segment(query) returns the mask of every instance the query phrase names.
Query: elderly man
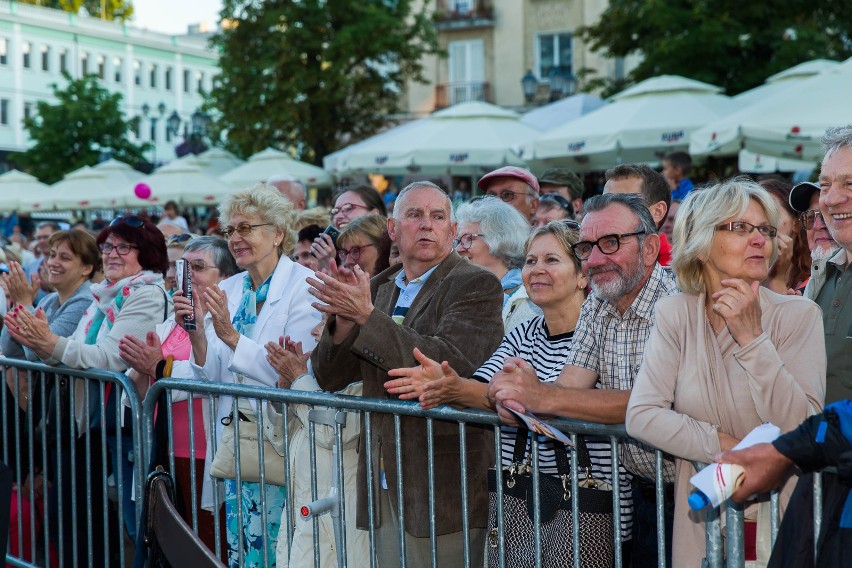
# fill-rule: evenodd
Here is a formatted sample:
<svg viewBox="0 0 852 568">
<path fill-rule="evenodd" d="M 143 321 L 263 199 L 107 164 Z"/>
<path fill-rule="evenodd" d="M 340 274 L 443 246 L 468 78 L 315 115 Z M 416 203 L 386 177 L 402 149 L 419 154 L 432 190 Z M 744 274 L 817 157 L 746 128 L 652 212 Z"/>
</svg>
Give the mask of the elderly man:
<svg viewBox="0 0 852 568">
<path fill-rule="evenodd" d="M 294 210 L 299 211 L 305 210 L 307 206 L 307 194 L 305 186 L 295 177 L 287 175 L 272 176 L 266 183 L 274 187 L 286 198 L 293 204 Z"/>
<path fill-rule="evenodd" d="M 386 398 L 387 370 L 415 365 L 414 348 L 449 363 L 461 373 L 472 373 L 499 346 L 503 331 L 501 318 L 502 292 L 498 279 L 491 273 L 460 258 L 452 247 L 457 228 L 447 194 L 430 182 L 414 182 L 401 191 L 388 224 L 389 236 L 398 245 L 401 262 L 371 279 L 357 266 L 352 274 L 341 269 L 336 278 L 320 273 L 308 280 L 318 301 L 316 307 L 332 316 L 311 359 L 319 386 L 329 391 L 338 391 L 353 382 L 362 381 L 364 397 Z M 380 566 L 399 566 L 399 530 L 404 530 L 408 566 L 430 566 L 429 511 L 426 423 L 422 418 L 401 417 L 402 474 L 397 470 L 394 422 L 392 415 L 374 415 L 371 440 L 360 438 L 358 481 L 358 527 L 368 529 L 366 443 L 373 448 L 372 480 L 376 498 L 377 550 Z M 459 436 L 456 424 L 437 422 L 433 424 L 434 436 L 435 513 L 438 566 L 461 566 L 463 561 L 462 507 Z M 489 430 L 471 427 L 467 429 L 467 468 L 471 566 L 481 566 L 488 506 L 486 471 L 493 463 L 493 441 Z M 397 478 L 402 477 L 403 495 L 397 494 Z M 403 508 L 404 526 L 398 526 L 399 508 Z"/>
<path fill-rule="evenodd" d="M 559 378 L 553 383 L 540 382 L 529 365 L 519 359 L 507 359 L 503 372 L 497 374 L 490 384 L 489 397 L 501 406 L 546 415 L 553 415 L 609 424 L 623 423 L 631 389 L 640 366 L 645 343 L 653 325 L 656 300 L 677 291 L 672 276 L 658 264 L 659 242 L 655 223 L 642 197 L 634 194 L 607 194 L 593 197 L 584 203 L 585 213 L 580 230 L 580 241 L 572 248 L 590 282 L 592 292 L 583 305 L 575 331 L 571 350 Z M 633 474 L 633 566 L 657 566 L 654 473 L 654 454 L 637 442 L 622 446 L 623 465 Z M 665 461 L 666 491 L 667 551 L 670 566 L 671 528 L 673 509 L 673 463 Z M 497 406 L 504 421 L 513 422 L 509 412 Z M 629 493 L 622 496 L 622 503 L 629 502 Z"/>
<path fill-rule="evenodd" d="M 539 204 L 539 187 L 538 180 L 527 170 L 513 166 L 506 166 L 488 173 L 479 180 L 478 187 L 486 193 L 497 197 L 516 208 L 527 220 L 531 222 Z"/>
<path fill-rule="evenodd" d="M 565 168 L 552 168 L 545 171 L 538 179 L 541 195 L 558 194 L 570 202 L 576 219 L 580 220 L 582 216 L 583 198 L 585 191 L 584 184 L 581 178 L 573 172 Z"/>
<path fill-rule="evenodd" d="M 808 244 L 811 254 L 811 258 L 814 262 L 830 258 L 840 247 L 830 233 L 820 210 L 819 202 L 820 188 L 818 184 L 810 182 L 802 182 L 793 187 L 789 196 L 789 205 L 800 214 L 799 219 L 806 232 Z"/>
</svg>

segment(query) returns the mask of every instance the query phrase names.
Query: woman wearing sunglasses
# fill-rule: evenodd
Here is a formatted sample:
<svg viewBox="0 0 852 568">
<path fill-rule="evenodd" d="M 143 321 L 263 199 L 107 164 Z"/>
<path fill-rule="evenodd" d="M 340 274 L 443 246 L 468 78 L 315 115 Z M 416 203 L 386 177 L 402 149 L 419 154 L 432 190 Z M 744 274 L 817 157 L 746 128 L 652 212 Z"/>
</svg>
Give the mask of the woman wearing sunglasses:
<svg viewBox="0 0 852 568">
<path fill-rule="evenodd" d="M 320 313 L 311 306 L 313 300 L 306 279 L 314 273 L 288 258 L 295 245 L 295 233 L 291 230 L 295 217 L 291 203 L 274 188 L 262 184 L 230 195 L 220 205 L 219 212 L 228 246 L 238 266 L 243 272 L 225 280 L 217 286 L 209 286 L 196 296 L 195 311 L 196 321 L 206 323 L 190 333 L 195 376 L 202 380 L 271 387 L 277 386 L 278 374 L 266 360 L 265 344 L 287 335 L 311 349 L 315 344 L 310 331 L 320 320 Z M 229 563 L 238 566 L 241 558 L 245 567 L 263 566 L 265 556 L 269 559 L 269 566 L 274 566 L 275 549 L 286 492 L 284 488 L 267 482 L 264 488 L 258 483 L 227 479 L 225 483 L 225 508 Z M 223 421 L 239 419 L 241 428 L 254 428 L 262 411 L 264 421 L 269 421 L 268 405 L 256 405 L 257 401 L 220 396 L 216 424 L 220 441 Z M 188 301 L 179 294 L 175 297 L 177 322 L 182 325 L 184 316 L 191 313 Z M 238 526 L 238 503 L 241 503 L 242 526 Z M 266 511 L 267 525 L 262 525 L 264 503 Z"/>
<path fill-rule="evenodd" d="M 48 364 L 62 364 L 75 369 L 93 368 L 122 372 L 129 367 L 119 354 L 119 341 L 127 334 L 143 337 L 166 319 L 172 311 L 171 302 L 164 288 L 164 276 L 168 268 L 166 248 L 162 233 L 151 222 L 135 216 L 118 217 L 98 235 L 96 241 L 100 250 L 105 280 L 90 287 L 94 300 L 85 312 L 71 337 L 61 337 L 51 330 L 43 309 L 33 314 L 22 308 L 8 314 L 5 322 L 13 339 L 33 351 Z M 113 472 L 117 478 L 125 525 L 131 537 L 135 538 L 135 508 L 131 499 L 133 465 L 125 458 L 133 443 L 129 430 L 121 434 L 121 452 L 118 448 L 116 406 L 122 394 L 116 384 L 107 384 L 104 389 L 106 416 L 101 416 L 101 392 L 96 383 L 80 380 L 75 383 L 77 435 L 76 460 L 78 485 L 90 475 L 92 487 L 92 511 L 106 511 L 102 488 L 106 481 L 101 474 L 101 431 L 105 430 Z M 76 498 L 77 510 L 72 510 L 70 480 L 62 479 L 67 483 L 62 489 L 65 516 L 65 542 L 78 541 L 78 563 L 87 565 L 89 551 L 99 559 L 103 554 L 103 515 L 87 513 L 87 499 Z M 87 551 L 85 536 L 71 534 L 73 515 L 90 522 L 78 523 L 80 532 L 91 526 L 94 546 Z M 61 553 L 66 555 L 66 564 L 71 564 L 73 547 L 64 546 Z M 68 451 L 63 456 L 65 471 L 71 471 Z M 117 547 L 117 532 L 113 537 L 110 548 Z M 63 410 L 68 408 L 72 401 L 61 401 Z M 83 415 L 87 398 L 89 415 Z M 90 455 L 85 454 L 86 444 L 90 444 Z"/>
</svg>

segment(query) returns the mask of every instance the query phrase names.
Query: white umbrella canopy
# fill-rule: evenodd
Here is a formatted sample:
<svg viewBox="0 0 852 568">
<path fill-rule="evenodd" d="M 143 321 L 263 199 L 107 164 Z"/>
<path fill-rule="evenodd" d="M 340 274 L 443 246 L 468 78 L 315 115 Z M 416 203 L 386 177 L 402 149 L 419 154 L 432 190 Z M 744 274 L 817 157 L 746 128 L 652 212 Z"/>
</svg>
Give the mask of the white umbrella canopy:
<svg viewBox="0 0 852 568">
<path fill-rule="evenodd" d="M 532 145 L 532 158 L 538 161 L 566 166 L 578 170 L 595 170 L 606 169 L 618 163 L 656 162 L 671 151 L 687 149 L 690 133 L 713 120 L 730 113 L 736 108 L 730 97 L 722 95 L 719 87 L 677 76 L 659 76 L 639 83 L 612 97 L 613 102 L 563 126 L 541 135 Z"/>
<path fill-rule="evenodd" d="M 246 163 L 245 160 L 240 159 L 231 153 L 221 148 L 213 147 L 200 154 L 196 155 L 195 159 L 202 172 L 213 177 L 218 178 L 223 175 Z"/>
<path fill-rule="evenodd" d="M 826 60 L 813 60 L 795 66 L 770 77 L 762 85 L 733 97 L 739 109 L 729 115 L 713 121 L 691 134 L 689 152 L 694 156 L 721 156 L 738 154 L 743 144 L 741 126 L 759 112 L 765 102 L 799 84 L 823 73 L 837 68 L 838 62 Z"/>
<path fill-rule="evenodd" d="M 308 186 L 329 186 L 334 182 L 331 175 L 321 168 L 294 159 L 287 153 L 272 148 L 268 148 L 251 156 L 247 162 L 220 176 L 219 180 L 235 189 L 250 187 L 258 183 L 266 181 L 274 176 L 284 176 L 288 175 L 296 178 Z"/>
<path fill-rule="evenodd" d="M 342 172 L 394 174 L 438 174 L 477 175 L 505 165 L 526 165 L 519 155 L 523 147 L 541 132 L 521 122 L 519 114 L 488 103 L 468 101 L 433 113 L 428 117 L 392 129 L 340 151 L 332 160 L 333 167 Z"/>
<path fill-rule="evenodd" d="M 121 184 L 109 179 L 105 173 L 89 166 L 85 166 L 65 175 L 62 180 L 52 185 L 51 189 L 56 193 L 55 204 L 57 209 L 63 210 L 80 209 L 108 209 L 122 207 L 126 199 L 126 193 Z"/>
<path fill-rule="evenodd" d="M 41 182 L 35 177 L 29 174 L 16 170 L 11 170 L 0 175 L 0 212 L 6 213 L 15 211 L 20 208 L 22 196 L 35 191 L 42 192 L 49 189 L 49 186 Z"/>
<path fill-rule="evenodd" d="M 198 165 L 193 164 L 191 160 L 175 160 L 160 168 L 139 182 L 147 185 L 150 189 L 150 197 L 146 199 L 141 199 L 135 195 L 134 186 L 128 185 L 128 193 L 127 206 L 143 208 L 161 206 L 171 200 L 179 202 L 185 206 L 216 205 L 222 197 L 232 192 L 232 188 L 215 178 L 204 173 Z"/>
<path fill-rule="evenodd" d="M 522 115 L 521 122 L 542 131 L 548 131 L 563 125 L 607 104 L 604 100 L 596 96 L 584 93 L 580 93 L 548 104 L 533 110 L 529 111 Z"/>
<path fill-rule="evenodd" d="M 738 169 L 742 172 L 758 174 L 762 173 L 785 172 L 812 171 L 819 166 L 818 161 L 806 161 L 790 159 L 777 158 L 754 153 L 744 149 L 738 152 Z"/>
<path fill-rule="evenodd" d="M 99 163 L 92 168 L 104 174 L 108 182 L 120 185 L 123 187 L 127 184 L 135 184 L 145 177 L 146 174 L 137 170 L 125 163 L 112 158 Z"/>
</svg>

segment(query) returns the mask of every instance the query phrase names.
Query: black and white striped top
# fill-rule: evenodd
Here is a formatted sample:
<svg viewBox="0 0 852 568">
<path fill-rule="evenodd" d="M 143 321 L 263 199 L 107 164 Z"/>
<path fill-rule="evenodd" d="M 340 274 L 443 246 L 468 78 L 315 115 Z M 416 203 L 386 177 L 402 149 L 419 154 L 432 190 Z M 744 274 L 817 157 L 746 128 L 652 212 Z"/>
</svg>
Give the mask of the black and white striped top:
<svg viewBox="0 0 852 568">
<path fill-rule="evenodd" d="M 485 382 L 490 382 L 494 375 L 501 370 L 507 357 L 518 357 L 531 364 L 541 382 L 552 382 L 557 379 L 563 368 L 572 343 L 573 332 L 555 335 L 550 335 L 543 316 L 538 316 L 517 326 L 507 334 L 494 354 L 474 373 L 473 378 Z M 587 444 L 592 462 L 592 476 L 612 484 L 612 465 L 609 442 L 589 440 Z M 631 476 L 620 466 L 619 484 L 621 497 L 622 538 L 626 540 L 631 537 L 632 517 L 632 503 Z M 554 441 L 539 434 L 539 470 L 546 473 L 557 473 L 554 451 Z M 502 464 L 506 466 L 512 464 L 517 428 L 504 425 L 501 429 L 501 444 Z M 530 440 L 527 438 L 525 455 L 529 453 Z"/>
</svg>

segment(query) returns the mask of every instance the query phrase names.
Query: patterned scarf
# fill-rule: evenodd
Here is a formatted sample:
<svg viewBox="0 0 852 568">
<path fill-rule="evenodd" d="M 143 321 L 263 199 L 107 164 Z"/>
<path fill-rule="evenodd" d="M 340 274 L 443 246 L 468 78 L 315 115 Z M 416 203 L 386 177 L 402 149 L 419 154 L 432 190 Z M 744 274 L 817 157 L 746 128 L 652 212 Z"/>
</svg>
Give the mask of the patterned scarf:
<svg viewBox="0 0 852 568">
<path fill-rule="evenodd" d="M 91 345 L 96 343 L 98 338 L 108 333 L 112 328 L 123 304 L 133 291 L 144 285 L 156 285 L 164 289 L 164 280 L 161 274 L 149 271 L 142 271 L 136 274 L 112 283 L 106 281 L 91 285 L 91 291 L 94 298 L 94 302 L 83 315 L 82 320 L 85 324 L 85 344 Z"/>
<path fill-rule="evenodd" d="M 233 318 L 232 323 L 237 331 L 242 335 L 248 337 L 252 337 L 253 329 L 257 319 L 257 304 L 265 302 L 267 297 L 272 277 L 271 275 L 254 291 L 250 274 L 245 273 L 241 301 L 239 306 Z"/>
</svg>

